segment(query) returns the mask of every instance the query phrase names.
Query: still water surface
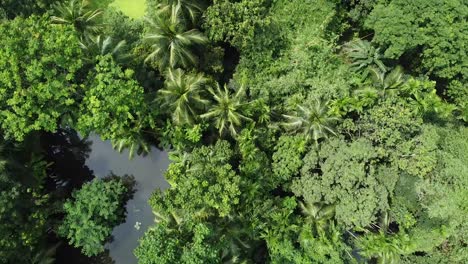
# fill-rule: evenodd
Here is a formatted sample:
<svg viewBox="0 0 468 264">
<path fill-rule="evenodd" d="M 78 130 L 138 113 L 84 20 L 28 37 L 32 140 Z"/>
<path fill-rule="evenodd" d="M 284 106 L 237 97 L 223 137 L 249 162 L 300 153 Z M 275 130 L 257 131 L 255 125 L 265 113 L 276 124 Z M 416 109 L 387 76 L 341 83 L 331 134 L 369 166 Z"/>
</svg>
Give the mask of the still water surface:
<svg viewBox="0 0 468 264">
<path fill-rule="evenodd" d="M 154 217 L 150 207 L 147 202 L 151 194 L 156 188 L 165 189 L 169 187 L 168 183 L 164 179 L 163 174 L 169 165 L 169 161 L 167 153 L 153 147 L 150 154 L 144 157 L 140 156 L 136 156 L 131 160 L 128 159 L 128 151 L 124 151 L 119 153 L 113 149 L 110 141 L 102 141 L 97 135 L 91 135 L 88 139 L 92 141 L 90 156 L 86 161 L 86 165 L 93 171 L 96 177 L 101 178 L 107 176 L 110 171 L 120 176 L 127 174 L 135 176 L 137 190 L 133 199 L 128 202 L 127 207 L 127 217 L 125 223 L 115 228 L 113 232 L 114 241 L 107 246 L 116 264 L 133 264 L 138 262 L 132 253 L 138 244 L 138 239 L 142 236 L 149 226 L 154 224 Z M 135 226 L 137 222 L 139 223 L 139 230 Z"/>
</svg>

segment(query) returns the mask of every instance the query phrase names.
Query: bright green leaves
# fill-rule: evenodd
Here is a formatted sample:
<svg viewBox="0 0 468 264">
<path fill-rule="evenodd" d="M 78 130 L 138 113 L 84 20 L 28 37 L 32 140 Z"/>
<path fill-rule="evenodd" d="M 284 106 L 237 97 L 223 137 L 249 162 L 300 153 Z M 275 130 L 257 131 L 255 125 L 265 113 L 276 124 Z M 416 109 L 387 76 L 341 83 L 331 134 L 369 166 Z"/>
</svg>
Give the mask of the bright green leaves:
<svg viewBox="0 0 468 264">
<path fill-rule="evenodd" d="M 208 8 L 205 14 L 206 18 L 205 26 L 208 30 L 208 34 L 211 39 L 217 41 L 228 41 L 233 45 L 240 48 L 249 44 L 255 36 L 256 31 L 269 23 L 269 20 L 266 16 L 268 9 L 268 1 L 264 0 L 256 0 L 238 1 L 222 0 L 215 3 Z"/>
<path fill-rule="evenodd" d="M 275 149 L 276 150 L 272 157 L 273 161 L 273 171 L 275 176 L 279 179 L 277 183 L 287 181 L 298 174 L 301 167 L 302 167 L 303 163 L 302 155 L 306 150 L 306 142 L 304 138 L 300 136 L 283 136 L 279 138 L 279 139 Z"/>
<path fill-rule="evenodd" d="M 159 16 L 154 20 L 147 18 L 149 31 L 144 38 L 152 46 L 152 52 L 146 57 L 145 61 L 155 61 L 161 71 L 163 71 L 167 68 L 183 67 L 186 68 L 196 65 L 198 59 L 197 58 L 193 50 L 196 45 L 205 44 L 209 41 L 207 39 L 202 33 L 196 29 L 187 29 L 184 24 L 178 13 L 173 10 L 168 14 L 164 13 L 159 13 Z M 171 8 L 177 8 L 177 6 L 172 5 Z"/>
<path fill-rule="evenodd" d="M 241 85 L 232 93 L 226 84 L 222 89 L 218 83 L 214 89 L 210 88 L 208 90 L 211 94 L 214 102 L 210 106 L 207 112 L 201 115 L 200 117 L 211 122 L 218 131 L 220 136 L 227 134 L 229 134 L 233 137 L 237 136 L 238 131 L 242 124 L 253 120 L 245 114 L 249 103 L 246 99 L 245 92 L 245 86 Z"/>
<path fill-rule="evenodd" d="M 94 256 L 104 251 L 104 244 L 109 237 L 114 227 L 122 222 L 125 218 L 125 205 L 128 194 L 132 192 L 119 178 L 112 178 L 103 180 L 97 180 L 84 184 L 82 188 L 72 193 L 73 199 L 67 201 L 64 205 L 65 217 L 58 231 L 61 236 L 66 237 L 71 245 L 81 249 L 84 254 L 88 256 Z"/>
<path fill-rule="evenodd" d="M 123 71 L 112 59 L 110 55 L 107 56 L 101 57 L 99 62 L 96 66 L 96 73 L 86 90 L 83 100 L 80 106 L 80 113 L 76 127 L 82 133 L 86 135 L 92 132 L 99 134 L 104 139 L 110 139 L 118 143 L 116 145 L 121 145 L 120 150 L 124 147 L 132 147 L 136 150 L 141 147 L 145 146 L 142 136 L 142 129 L 153 126 L 153 121 L 149 107 L 146 102 L 143 88 L 132 77 L 134 73 L 130 70 Z M 135 145 L 134 142 L 142 142 Z"/>
<path fill-rule="evenodd" d="M 73 82 L 76 77 L 78 70 L 82 67 L 81 52 L 78 41 L 69 27 L 51 25 L 45 17 L 32 16 L 26 19 L 18 18 L 0 25 L 0 33 L 3 37 L 0 41 L 0 92 L 0 122 L 6 136 L 21 141 L 28 132 L 42 130 L 54 132 L 57 128 L 57 123 L 63 113 L 76 110 L 72 104 L 77 87 Z"/>
<path fill-rule="evenodd" d="M 241 177 L 235 172 L 229 162 L 233 157 L 233 153 L 228 142 L 224 141 L 219 141 L 213 146 L 197 148 L 188 156 L 185 164 L 181 163 L 174 163 L 170 165 L 166 176 L 173 188 L 167 191 L 169 196 L 173 197 L 174 204 L 188 210 L 192 211 L 206 207 L 216 211 L 221 216 L 225 216 L 232 212 L 234 206 L 239 203 Z"/>
<path fill-rule="evenodd" d="M 158 224 L 148 230 L 140 240 L 140 244 L 135 250 L 135 254 L 138 259 L 138 263 L 143 264 L 170 264 L 174 263 L 189 264 L 219 263 L 218 249 L 208 243 L 213 234 L 214 230 L 203 224 L 199 224 L 192 226 L 183 225 L 178 229 L 173 229 L 165 224 Z"/>
<path fill-rule="evenodd" d="M 438 1 L 434 0 L 418 0 L 409 2 L 404 0 L 392 0 L 386 5 L 382 4 L 376 5 L 366 22 L 367 26 L 375 31 L 373 41 L 386 48 L 385 56 L 396 59 L 405 53 L 418 52 L 412 57 L 421 57 L 421 70 L 433 74 L 439 78 L 450 79 L 458 79 L 465 83 L 468 78 L 468 57 L 463 46 L 468 42 L 467 34 L 468 24 L 466 17 L 468 10 L 467 1 L 459 0 Z"/>
</svg>

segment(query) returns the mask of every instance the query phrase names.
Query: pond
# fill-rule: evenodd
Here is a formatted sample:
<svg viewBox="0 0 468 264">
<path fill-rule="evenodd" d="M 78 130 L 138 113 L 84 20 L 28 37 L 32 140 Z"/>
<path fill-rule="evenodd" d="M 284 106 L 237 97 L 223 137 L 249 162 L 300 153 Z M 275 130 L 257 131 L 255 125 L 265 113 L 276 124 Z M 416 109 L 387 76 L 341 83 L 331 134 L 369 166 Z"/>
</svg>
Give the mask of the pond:
<svg viewBox="0 0 468 264">
<path fill-rule="evenodd" d="M 165 189 L 169 187 L 163 176 L 164 172 L 170 163 L 167 153 L 153 147 L 150 154 L 146 156 L 136 156 L 131 160 L 128 159 L 128 151 L 124 151 L 119 153 L 113 149 L 110 141 L 103 141 L 96 135 L 92 135 L 88 138 L 92 142 L 90 154 L 85 164 L 94 171 L 94 175 L 99 178 L 107 176 L 111 171 L 117 175 L 121 176 L 127 174 L 135 176 L 137 190 L 133 199 L 128 202 L 127 207 L 127 215 L 126 222 L 115 228 L 112 234 L 114 241 L 106 246 L 110 250 L 110 255 L 116 264 L 129 264 L 138 263 L 133 254 L 133 250 L 138 246 L 138 240 L 150 226 L 154 224 L 154 217 L 151 209 L 147 202 L 151 194 L 156 188 Z"/>
</svg>

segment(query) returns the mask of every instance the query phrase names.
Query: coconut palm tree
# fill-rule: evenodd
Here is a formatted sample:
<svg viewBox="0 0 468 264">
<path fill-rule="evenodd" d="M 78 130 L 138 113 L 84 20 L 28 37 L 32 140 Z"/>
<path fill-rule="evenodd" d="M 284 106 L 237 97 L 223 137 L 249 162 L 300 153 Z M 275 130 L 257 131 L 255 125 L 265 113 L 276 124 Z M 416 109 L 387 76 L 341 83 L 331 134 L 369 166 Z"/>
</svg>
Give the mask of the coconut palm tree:
<svg viewBox="0 0 468 264">
<path fill-rule="evenodd" d="M 386 68 L 382 61 L 383 56 L 382 55 L 379 48 L 373 47 L 369 41 L 359 39 L 346 43 L 344 50 L 347 55 L 352 61 L 351 66 L 352 69 L 358 72 L 363 72 L 366 77 L 370 67 L 375 67 L 382 72 L 386 72 Z"/>
<path fill-rule="evenodd" d="M 244 103 L 245 93 L 245 87 L 242 85 L 233 95 L 225 84 L 222 90 L 217 83 L 215 91 L 211 87 L 209 90 L 215 102 L 205 114 L 201 115 L 202 120 L 203 119 L 211 120 L 216 128 L 218 129 L 220 135 L 224 134 L 228 131 L 234 138 L 237 134 L 237 130 L 241 125 L 243 121 L 252 121 L 252 119 L 244 115 L 243 113 L 249 103 Z"/>
<path fill-rule="evenodd" d="M 58 15 L 51 17 L 52 22 L 58 24 L 63 24 L 72 25 L 79 34 L 81 38 L 85 38 L 90 37 L 99 33 L 102 29 L 102 25 L 99 20 L 101 15 L 102 15 L 103 11 L 99 9 L 90 9 L 88 1 L 84 0 L 70 0 L 67 2 L 61 3 L 55 6 L 55 10 Z"/>
<path fill-rule="evenodd" d="M 315 233 L 319 234 L 324 233 L 330 219 L 334 216 L 335 210 L 335 205 L 326 205 L 322 203 L 316 203 L 304 202 L 300 201 L 299 203 L 301 210 L 302 214 L 306 217 L 306 222 L 314 225 Z"/>
<path fill-rule="evenodd" d="M 335 135 L 334 125 L 338 118 L 330 115 L 328 109 L 328 104 L 316 99 L 304 105 L 298 105 L 296 110 L 290 115 L 282 115 L 288 120 L 282 125 L 287 129 L 295 132 L 304 134 L 307 140 L 311 138 L 317 143 L 320 138 L 327 138 L 330 134 Z"/>
<path fill-rule="evenodd" d="M 153 50 L 146 58 L 145 62 L 152 61 L 150 60 L 156 61 L 161 69 L 164 69 L 168 67 L 173 68 L 180 66 L 185 67 L 185 68 L 196 64 L 197 58 L 193 52 L 193 47 L 196 45 L 203 44 L 208 42 L 207 38 L 199 31 L 196 29 L 186 30 L 180 18 L 175 13 L 169 17 L 165 16 L 161 16 L 154 20 L 146 18 L 151 30 L 144 38 L 150 43 Z"/>
<path fill-rule="evenodd" d="M 165 87 L 158 91 L 164 102 L 162 106 L 169 110 L 172 114 L 173 121 L 178 124 L 192 124 L 197 117 L 197 108 L 209 104 L 208 100 L 202 98 L 201 94 L 208 80 L 201 74 L 186 74 L 183 70 L 179 69 L 174 70 L 169 68 L 166 75 Z"/>
<path fill-rule="evenodd" d="M 94 61 L 95 57 L 99 55 L 105 55 L 110 54 L 117 63 L 122 63 L 129 59 L 130 55 L 124 52 L 124 48 L 126 44 L 126 40 L 122 40 L 116 43 L 115 44 L 111 37 L 104 37 L 98 34 L 98 36 L 90 38 L 80 41 L 80 45 L 83 50 L 88 54 L 92 61 Z"/>
<path fill-rule="evenodd" d="M 193 24 L 195 24 L 199 15 L 202 13 L 205 7 L 200 0 L 164 0 L 156 6 L 160 13 L 173 13 L 182 15 L 185 19 L 189 20 Z"/>
<path fill-rule="evenodd" d="M 129 148 L 129 159 L 133 159 L 134 155 L 136 154 L 141 155 L 145 155 L 151 152 L 151 148 L 149 144 L 142 136 L 137 134 L 138 133 L 129 133 L 133 135 L 128 136 L 120 139 L 114 140 L 111 142 L 114 149 L 118 151 L 120 153 L 125 149 Z"/>
<path fill-rule="evenodd" d="M 402 66 L 397 66 L 391 71 L 387 73 L 377 68 L 373 67 L 370 68 L 371 79 L 373 83 L 374 87 L 376 87 L 381 95 L 384 96 L 389 93 L 393 93 L 397 92 L 397 89 L 401 87 L 405 82 L 404 74 Z"/>
</svg>

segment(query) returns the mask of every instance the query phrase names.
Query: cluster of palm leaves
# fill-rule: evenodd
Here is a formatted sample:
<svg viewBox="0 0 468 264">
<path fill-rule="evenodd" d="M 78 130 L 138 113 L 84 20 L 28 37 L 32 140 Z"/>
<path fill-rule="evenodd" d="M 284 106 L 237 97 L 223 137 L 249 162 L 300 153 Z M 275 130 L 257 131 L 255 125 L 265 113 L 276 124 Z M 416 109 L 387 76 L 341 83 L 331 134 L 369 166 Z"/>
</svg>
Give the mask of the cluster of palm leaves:
<svg viewBox="0 0 468 264">
<path fill-rule="evenodd" d="M 170 13 L 181 14 L 184 18 L 188 20 L 193 24 L 195 24 L 198 18 L 203 11 L 205 7 L 200 1 L 194 0 L 163 0 L 158 4 L 157 8 L 160 13 Z"/>
<path fill-rule="evenodd" d="M 104 37 L 100 35 L 93 37 L 80 41 L 80 45 L 83 50 L 93 62 L 94 58 L 99 55 L 103 56 L 108 54 L 111 55 L 115 62 L 119 63 L 123 63 L 127 61 L 131 56 L 123 50 L 125 46 L 127 41 L 123 40 L 116 42 L 110 37 Z"/>
<path fill-rule="evenodd" d="M 90 6 L 88 1 L 84 0 L 69 0 L 69 1 L 61 3 L 55 6 L 55 10 L 58 16 L 52 16 L 51 19 L 53 23 L 60 24 L 72 25 L 79 34 L 81 38 L 86 38 L 91 37 L 100 33 L 103 28 L 100 19 L 103 11 L 99 9 L 92 9 Z"/>
<path fill-rule="evenodd" d="M 238 129 L 244 121 L 252 121 L 252 119 L 243 114 L 249 102 L 245 103 L 245 86 L 241 85 L 239 89 L 234 93 L 230 92 L 227 85 L 222 88 L 217 83 L 215 89 L 209 88 L 209 90 L 214 100 L 214 102 L 205 114 L 201 115 L 201 118 L 212 121 L 217 129 L 220 135 L 226 134 L 228 131 L 233 138 L 237 135 Z"/>
<path fill-rule="evenodd" d="M 338 119 L 338 118 L 330 114 L 328 103 L 317 99 L 307 101 L 304 105 L 298 105 L 296 110 L 288 115 L 282 115 L 288 120 L 282 124 L 286 129 L 298 133 L 303 134 L 307 140 L 313 139 L 317 145 L 319 139 L 326 138 L 330 135 L 336 135 L 334 127 Z"/>
<path fill-rule="evenodd" d="M 181 69 L 168 69 L 166 76 L 165 87 L 157 92 L 163 97 L 163 107 L 167 107 L 172 113 L 173 121 L 177 124 L 193 124 L 196 119 L 198 118 L 199 110 L 204 108 L 209 102 L 208 100 L 202 97 L 203 93 L 208 81 L 208 79 L 201 74 L 194 74 L 186 73 Z"/>
<path fill-rule="evenodd" d="M 186 68 L 197 64 L 197 58 L 193 50 L 195 46 L 207 43 L 208 39 L 196 28 L 188 29 L 186 24 L 187 19 L 195 20 L 198 12 L 202 10 L 200 5 L 192 1 L 175 0 L 171 1 L 164 1 L 159 10 L 156 19 L 146 18 L 150 31 L 144 38 L 151 44 L 152 52 L 146 57 L 145 62 L 151 61 L 155 61 L 158 65 L 160 69 L 182 67 Z M 188 18 L 183 17 L 188 14 Z"/>
<path fill-rule="evenodd" d="M 361 72 L 365 75 L 367 75 L 369 70 L 372 69 L 380 70 L 382 73 L 387 71 L 386 67 L 382 61 L 383 57 L 384 56 L 380 53 L 380 49 L 373 47 L 369 41 L 365 40 L 358 39 L 350 42 L 346 44 L 344 50 L 347 55 L 351 60 L 351 68 L 357 72 Z"/>
<path fill-rule="evenodd" d="M 166 75 L 165 87 L 159 91 L 163 104 L 172 114 L 173 121 L 177 124 L 185 124 L 192 125 L 197 121 L 205 120 L 210 122 L 218 131 L 220 136 L 227 135 L 236 136 L 239 128 L 245 122 L 253 121 L 246 113 L 249 103 L 245 98 L 245 86 L 240 86 L 235 92 L 226 85 L 221 88 L 220 84 L 210 85 L 208 79 L 201 74 L 186 73 L 180 69 L 173 70 L 169 69 Z"/>
</svg>

